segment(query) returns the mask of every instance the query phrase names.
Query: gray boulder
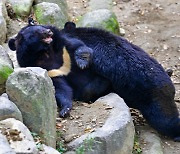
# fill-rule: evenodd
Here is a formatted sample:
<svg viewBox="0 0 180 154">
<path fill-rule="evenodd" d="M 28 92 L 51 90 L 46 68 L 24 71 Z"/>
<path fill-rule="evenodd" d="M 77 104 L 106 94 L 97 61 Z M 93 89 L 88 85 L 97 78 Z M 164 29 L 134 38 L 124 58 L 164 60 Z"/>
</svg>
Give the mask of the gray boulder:
<svg viewBox="0 0 180 154">
<path fill-rule="evenodd" d="M 47 146 L 43 144 L 42 147 L 43 147 L 43 151 L 40 151 L 39 154 L 60 154 L 58 151 L 53 148 L 49 146 Z"/>
<path fill-rule="evenodd" d="M 3 1 L 1 0 L 0 3 L 0 44 L 4 43 L 6 39 L 7 31 L 6 24 L 6 20 L 5 20 L 7 17 L 7 13 L 6 15 L 4 0 Z"/>
<path fill-rule="evenodd" d="M 0 96 L 0 120 L 4 120 L 8 118 L 14 118 L 18 120 L 22 121 L 22 115 L 20 111 L 17 107 L 13 102 L 9 100 L 7 94 L 4 93 L 4 94 Z"/>
<path fill-rule="evenodd" d="M 1 45 L 0 46 L 0 95 L 5 92 L 5 83 L 8 77 L 13 71 L 13 66 L 12 62 L 9 57 L 7 53 Z"/>
<path fill-rule="evenodd" d="M 40 3 L 45 2 L 54 3 L 58 5 L 63 13 L 67 19 L 68 21 L 68 6 L 66 0 L 36 0 L 34 1 L 35 5 Z"/>
<path fill-rule="evenodd" d="M 19 65 L 17 61 L 16 52 L 17 51 L 13 51 L 9 48 L 8 43 L 4 43 L 6 44 L 3 44 L 3 47 L 7 53 L 9 58 L 10 58 L 10 60 L 14 68 L 20 67 L 19 66 Z M 11 36 L 9 39 L 12 38 Z M 14 37 L 16 36 L 15 34 Z"/>
<path fill-rule="evenodd" d="M 116 15 L 111 11 L 106 9 L 100 9 L 98 10 L 97 10 L 90 12 L 87 13 L 80 18 L 77 23 L 77 26 L 82 27 L 94 27 L 101 28 L 107 30 L 116 34 L 119 34 L 119 26 Z"/>
<path fill-rule="evenodd" d="M 5 136 L 0 133 L 0 154 L 17 154 L 15 152 L 10 146 L 8 142 L 8 141 Z"/>
<path fill-rule="evenodd" d="M 0 121 L 0 125 L 1 133 L 6 136 L 6 137 L 10 144 L 10 146 L 15 152 L 16 153 L 23 153 L 38 154 L 38 150 L 35 143 L 33 138 L 30 132 L 26 126 L 21 122 L 13 118 L 11 118 L 4 120 Z"/>
<path fill-rule="evenodd" d="M 69 20 L 68 19 L 67 17 L 62 10 L 57 4 L 53 3 L 43 2 L 44 3 L 40 3 L 36 5 L 34 5 L 34 12 L 37 20 L 40 24 L 53 25 L 59 28 L 63 28 L 65 23 Z"/>
<path fill-rule="evenodd" d="M 137 128 L 138 131 L 139 129 L 140 135 L 140 139 L 138 140 L 142 141 L 141 147 L 143 150 L 142 149 L 142 154 L 163 154 L 164 152 L 162 143 L 160 138 L 155 130 L 153 130 L 150 126 L 146 126 L 142 127 L 143 126 Z"/>
<path fill-rule="evenodd" d="M 69 149 L 76 149 L 79 147 L 83 147 L 84 145 L 85 153 L 88 154 L 132 154 L 133 145 L 134 141 L 134 134 L 135 132 L 134 127 L 129 109 L 125 103 L 122 98 L 121 98 L 116 94 L 111 93 L 111 94 L 105 96 L 98 99 L 98 100 L 94 103 L 99 102 L 109 105 L 111 107 L 112 107 L 110 115 L 103 126 L 95 131 L 96 132 L 86 134 L 76 139 L 68 144 Z M 88 140 L 92 140 L 90 144 Z M 90 148 L 86 148 L 89 147 L 90 145 Z"/>
<path fill-rule="evenodd" d="M 6 85 L 6 91 L 9 97 L 18 107 L 22 113 L 23 117 L 23 120 L 26 126 L 33 132 L 37 133 L 45 143 L 47 145 L 53 147 L 55 147 L 56 143 L 56 118 L 57 108 L 54 93 L 54 88 L 51 80 L 48 76 L 46 70 L 39 68 L 34 68 L 20 68 L 15 71 L 8 79 Z"/>
<path fill-rule="evenodd" d="M 6 4 L 6 0 L 1 0 L 0 4 L 1 2 L 3 4 L 2 7 L 2 13 L 5 20 L 8 21 L 9 19 L 6 7 L 5 2 Z"/>
<path fill-rule="evenodd" d="M 33 0 L 6 0 L 7 1 L 5 2 L 11 6 L 11 8 L 17 17 L 27 17 L 30 13 L 33 2 Z"/>
<path fill-rule="evenodd" d="M 101 9 L 106 9 L 111 10 L 113 5 L 113 4 L 112 0 L 97 0 L 99 1 L 95 0 L 90 0 L 89 3 L 89 8 L 91 11 Z"/>
</svg>

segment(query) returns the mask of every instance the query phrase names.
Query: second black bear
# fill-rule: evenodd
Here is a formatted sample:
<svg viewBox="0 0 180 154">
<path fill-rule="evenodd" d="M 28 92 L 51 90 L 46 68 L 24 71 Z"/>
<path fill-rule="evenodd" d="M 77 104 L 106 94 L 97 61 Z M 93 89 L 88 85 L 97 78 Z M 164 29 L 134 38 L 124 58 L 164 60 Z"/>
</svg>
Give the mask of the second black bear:
<svg viewBox="0 0 180 154">
<path fill-rule="evenodd" d="M 112 34 L 103 30 L 98 29 L 94 28 L 76 28 L 76 24 L 69 22 L 66 23 L 64 31 L 68 37 L 80 40 L 87 46 L 93 50 L 93 55 L 91 60 L 92 64 L 88 69 L 93 69 L 93 71 L 107 79 L 111 82 L 114 92 L 115 92 L 124 99 L 128 106 L 134 108 L 139 109 L 150 125 L 154 127 L 158 131 L 168 136 L 173 137 L 176 141 L 180 141 L 180 120 L 178 111 L 176 105 L 174 101 L 175 89 L 173 84 L 167 72 L 163 68 L 156 60 L 152 58 L 139 47 L 118 36 Z M 82 68 L 81 63 L 78 63 L 79 67 Z"/>
</svg>

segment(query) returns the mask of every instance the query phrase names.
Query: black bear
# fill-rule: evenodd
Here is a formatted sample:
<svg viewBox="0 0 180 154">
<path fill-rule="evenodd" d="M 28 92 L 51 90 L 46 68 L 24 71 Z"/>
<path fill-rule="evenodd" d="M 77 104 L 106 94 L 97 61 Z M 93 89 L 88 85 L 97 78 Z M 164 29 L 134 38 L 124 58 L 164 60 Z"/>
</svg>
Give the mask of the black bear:
<svg viewBox="0 0 180 154">
<path fill-rule="evenodd" d="M 175 89 L 170 78 L 159 63 L 151 57 L 140 48 L 130 43 L 126 40 L 103 30 L 92 28 L 76 28 L 75 23 L 67 22 L 63 30 L 59 30 L 54 27 L 48 26 L 28 26 L 22 29 L 15 38 L 9 41 L 9 47 L 17 52 L 17 59 L 21 67 L 34 66 L 39 66 L 48 70 L 55 86 L 57 103 L 62 109 L 60 114 L 63 116 L 70 110 L 72 97 L 79 100 L 85 100 L 90 101 L 109 92 L 115 92 L 124 99 L 128 106 L 139 109 L 150 124 L 152 126 L 161 133 L 171 137 L 180 142 L 180 123 L 179 114 L 176 106 L 174 100 Z"/>
<path fill-rule="evenodd" d="M 95 100 L 111 91 L 111 86 L 109 81 L 103 77 L 96 74 L 89 69 L 80 69 L 75 63 L 74 53 L 76 52 L 77 61 L 81 64 L 81 68 L 87 67 L 89 65 L 92 50 L 86 46 L 83 42 L 77 39 L 67 37 L 64 33 L 60 31 L 56 28 L 51 26 L 35 25 L 30 23 L 29 21 L 29 25 L 21 29 L 17 36 L 14 38 L 10 39 L 8 43 L 11 50 L 16 50 L 17 59 L 20 66 L 23 67 L 41 67 L 48 70 L 48 73 L 52 80 L 55 87 L 55 95 L 57 104 L 61 109 L 59 115 L 63 117 L 67 116 L 72 107 L 72 99 L 80 100 L 90 102 Z M 80 57 L 77 56 L 80 55 Z"/>
<path fill-rule="evenodd" d="M 91 69 L 101 76 L 107 79 L 111 82 L 114 92 L 123 98 L 129 107 L 132 107 L 140 110 L 143 115 L 151 125 L 158 131 L 168 136 L 173 137 L 175 141 L 180 141 L 180 120 L 178 111 L 176 105 L 174 101 L 175 89 L 169 76 L 173 73 L 170 74 L 164 70 L 162 66 L 154 59 L 150 57 L 147 53 L 137 46 L 132 44 L 126 40 L 118 36 L 112 34 L 103 30 L 98 29 L 94 28 L 76 28 L 76 24 L 69 22 L 65 24 L 65 29 L 63 30 L 68 37 L 77 39 L 81 41 L 93 51 L 91 58 L 91 66 L 87 69 Z M 83 69 L 80 62 L 78 66 Z M 80 55 L 77 56 L 81 57 Z"/>
</svg>

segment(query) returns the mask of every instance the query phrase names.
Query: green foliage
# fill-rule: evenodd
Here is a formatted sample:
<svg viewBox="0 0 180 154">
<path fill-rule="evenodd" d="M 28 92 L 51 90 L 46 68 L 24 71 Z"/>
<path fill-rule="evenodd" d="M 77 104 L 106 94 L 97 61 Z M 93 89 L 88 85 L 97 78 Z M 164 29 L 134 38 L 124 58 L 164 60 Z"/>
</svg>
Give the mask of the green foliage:
<svg viewBox="0 0 180 154">
<path fill-rule="evenodd" d="M 95 142 L 97 143 L 99 141 L 95 141 L 94 138 L 86 138 L 83 143 L 80 147 L 76 149 L 76 154 L 85 154 L 86 151 L 92 150 L 92 148 Z"/>
<path fill-rule="evenodd" d="M 33 137 L 35 141 L 36 145 L 36 147 L 37 147 L 39 151 L 43 151 L 44 149 L 43 148 L 42 141 L 40 137 L 37 133 L 33 132 L 31 132 L 31 134 Z"/>
<path fill-rule="evenodd" d="M 113 33 L 118 35 L 119 33 L 119 24 L 115 15 L 112 15 L 112 16 L 109 20 L 104 23 L 105 27 L 105 29 L 111 32 L 113 32 Z"/>
<path fill-rule="evenodd" d="M 57 139 L 56 150 L 62 154 L 63 153 L 67 151 L 67 150 L 64 144 L 64 141 L 62 140 L 63 134 L 62 132 L 58 130 L 56 133 L 57 133 Z"/>
<path fill-rule="evenodd" d="M 64 143 L 62 141 L 58 141 L 56 145 L 56 150 L 62 154 L 62 153 L 66 152 L 67 148 L 66 150 Z"/>
<path fill-rule="evenodd" d="M 142 149 L 141 149 L 139 141 L 139 138 L 136 134 L 134 138 L 134 143 L 133 152 L 131 153 L 136 154 L 141 154 L 142 153 Z"/>
<path fill-rule="evenodd" d="M 9 75 L 13 72 L 13 69 L 8 66 L 4 65 L 0 65 L 0 84 L 4 83 L 7 79 Z"/>
</svg>

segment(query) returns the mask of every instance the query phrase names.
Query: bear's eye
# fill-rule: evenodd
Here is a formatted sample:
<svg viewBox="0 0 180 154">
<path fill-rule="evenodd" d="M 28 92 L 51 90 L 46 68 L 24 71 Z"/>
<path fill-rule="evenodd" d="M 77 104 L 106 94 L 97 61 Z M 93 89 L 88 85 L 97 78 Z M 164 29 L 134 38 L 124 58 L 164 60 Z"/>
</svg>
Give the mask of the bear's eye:
<svg viewBox="0 0 180 154">
<path fill-rule="evenodd" d="M 40 39 L 37 33 L 33 33 L 33 34 L 28 35 L 30 34 L 28 34 L 24 36 L 25 40 L 28 42 L 32 42 L 31 43 L 39 41 Z M 32 41 L 30 41 L 30 40 L 31 40 Z"/>
</svg>

